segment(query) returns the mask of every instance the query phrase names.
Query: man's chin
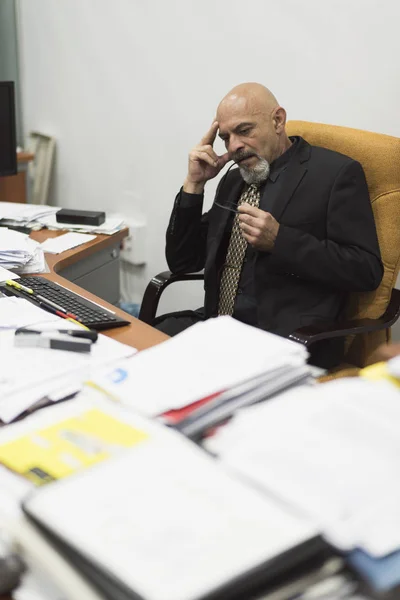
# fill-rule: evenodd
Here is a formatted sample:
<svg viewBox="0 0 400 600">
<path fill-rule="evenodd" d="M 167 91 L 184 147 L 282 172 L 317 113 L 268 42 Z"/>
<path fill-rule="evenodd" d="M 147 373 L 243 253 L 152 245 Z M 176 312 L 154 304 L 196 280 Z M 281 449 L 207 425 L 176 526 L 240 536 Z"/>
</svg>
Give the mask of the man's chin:
<svg viewBox="0 0 400 600">
<path fill-rule="evenodd" d="M 254 183 L 255 175 L 254 170 L 252 169 L 247 168 L 243 165 L 239 165 L 239 170 L 242 177 L 245 182 L 250 185 L 250 184 Z"/>
<path fill-rule="evenodd" d="M 254 183 L 259 183 L 264 179 L 268 178 L 268 174 L 263 178 L 258 171 L 253 168 L 249 168 L 243 165 L 239 165 L 239 170 L 241 175 L 245 182 L 249 184 L 250 185 Z"/>
<path fill-rule="evenodd" d="M 253 184 L 260 184 L 268 178 L 269 174 L 269 165 L 267 161 L 261 160 L 257 157 L 251 157 L 256 159 L 256 164 L 249 166 L 245 165 L 243 161 L 238 165 L 240 173 L 245 182 L 250 185 Z"/>
<path fill-rule="evenodd" d="M 260 162 L 258 158 L 258 157 L 253 156 L 246 159 L 237 164 L 241 173 L 246 175 L 247 177 L 251 177 L 255 175 L 257 166 Z"/>
</svg>

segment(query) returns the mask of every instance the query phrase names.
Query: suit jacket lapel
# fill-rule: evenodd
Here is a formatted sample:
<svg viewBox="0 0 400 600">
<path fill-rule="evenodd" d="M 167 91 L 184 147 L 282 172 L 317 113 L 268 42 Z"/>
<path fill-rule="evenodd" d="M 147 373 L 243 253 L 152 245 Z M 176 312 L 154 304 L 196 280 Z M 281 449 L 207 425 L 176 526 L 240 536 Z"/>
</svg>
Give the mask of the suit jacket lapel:
<svg viewBox="0 0 400 600">
<path fill-rule="evenodd" d="M 292 198 L 294 193 L 301 181 L 307 171 L 307 162 L 310 156 L 311 148 L 307 142 L 300 137 L 298 141 L 299 147 L 293 158 L 290 162 L 285 173 L 285 181 L 278 199 L 275 204 L 273 212 L 273 215 L 278 222 L 280 220 L 287 206 Z"/>
<path fill-rule="evenodd" d="M 278 222 L 307 170 L 307 162 L 310 156 L 311 151 L 311 147 L 303 138 L 299 137 L 298 142 L 298 149 L 289 164 L 285 176 L 285 181 L 280 196 L 277 201 L 273 213 Z M 218 195 L 218 202 L 222 204 L 227 202 L 232 203 L 236 203 L 239 199 L 245 184 L 238 170 L 235 172 L 235 179 L 225 190 L 223 186 Z M 215 234 L 218 241 L 216 248 L 217 250 L 222 240 L 227 223 L 231 215 L 230 211 L 216 207 L 220 214 L 218 216 L 218 225 Z"/>
</svg>

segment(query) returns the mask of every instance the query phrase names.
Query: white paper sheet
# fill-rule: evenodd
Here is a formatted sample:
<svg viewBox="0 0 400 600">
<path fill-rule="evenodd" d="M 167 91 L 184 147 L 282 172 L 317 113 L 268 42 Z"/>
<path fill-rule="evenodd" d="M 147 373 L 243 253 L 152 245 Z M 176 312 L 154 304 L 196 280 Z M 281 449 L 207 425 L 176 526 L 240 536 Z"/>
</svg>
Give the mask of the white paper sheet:
<svg viewBox="0 0 400 600">
<path fill-rule="evenodd" d="M 42 250 L 47 253 L 56 254 L 63 252 L 96 239 L 96 236 L 87 234 L 73 232 L 69 232 L 55 238 L 50 238 L 44 241 L 41 245 Z"/>
<path fill-rule="evenodd" d="M 131 360 L 119 365 L 117 370 L 101 375 L 95 383 L 130 406 L 147 415 L 156 415 L 172 408 L 179 408 L 210 395 L 230 388 L 246 380 L 275 369 L 284 363 L 304 364 L 308 353 L 303 346 L 283 338 L 244 324 L 229 317 L 220 317 L 197 324 L 180 334 L 157 346 L 141 352 Z M 154 385 L 154 377 L 162 381 L 162 386 Z"/>
<path fill-rule="evenodd" d="M 35 305 L 27 300 L 11 296 L 0 298 L 0 329 L 13 329 L 41 323 L 49 322 L 58 323 L 59 319 L 52 314 Z"/>
<path fill-rule="evenodd" d="M 387 367 L 389 374 L 396 378 L 400 381 L 400 356 L 397 356 L 387 362 Z"/>
<path fill-rule="evenodd" d="M 12 272 L 0 266 L 0 282 L 4 282 L 8 280 L 12 280 L 20 278 L 19 277 L 19 275 Z"/>
<path fill-rule="evenodd" d="M 42 398 L 54 395 L 61 396 L 63 390 L 70 391 L 73 386 L 77 390 L 84 380 L 96 373 L 97 369 L 103 368 L 134 354 L 137 350 L 100 334 L 89 355 L 83 355 L 79 353 L 39 348 L 22 348 L 14 346 L 14 331 L 2 330 L 0 334 L 0 353 L 1 359 L 0 382 L 0 419 L 9 422 Z M 65 322 L 62 318 L 54 322 L 43 324 L 39 329 L 51 329 L 55 327 L 65 330 Z M 68 323 L 68 327 L 73 327 L 73 323 Z"/>
<path fill-rule="evenodd" d="M 318 521 L 330 539 L 345 550 L 360 545 L 376 556 L 400 548 L 400 525 L 399 518 L 400 488 L 398 475 L 400 455 L 400 437 L 397 429 L 400 418 L 400 392 L 388 382 L 372 382 L 359 379 L 344 379 L 335 382 L 309 387 L 298 388 L 264 404 L 252 407 L 240 413 L 207 442 L 207 447 L 220 456 L 224 463 L 261 487 Z"/>
</svg>

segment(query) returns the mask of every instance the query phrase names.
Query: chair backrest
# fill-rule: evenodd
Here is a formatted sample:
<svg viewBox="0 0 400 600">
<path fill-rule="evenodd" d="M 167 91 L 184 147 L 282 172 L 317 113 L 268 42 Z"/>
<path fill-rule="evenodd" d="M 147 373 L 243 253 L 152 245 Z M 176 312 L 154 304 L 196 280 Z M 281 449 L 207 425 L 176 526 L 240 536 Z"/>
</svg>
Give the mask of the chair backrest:
<svg viewBox="0 0 400 600">
<path fill-rule="evenodd" d="M 288 121 L 287 126 L 287 135 L 300 135 L 312 145 L 324 147 L 344 154 L 360 162 L 365 172 L 376 225 L 384 269 L 384 276 L 378 289 L 372 292 L 351 294 L 346 314 L 350 318 L 379 318 L 385 311 L 390 300 L 391 292 L 396 283 L 400 264 L 400 138 L 351 128 L 303 121 Z M 346 345 L 346 360 L 358 366 L 365 366 L 368 361 L 368 355 L 381 343 L 389 340 L 390 332 L 377 332 L 348 339 Z"/>
</svg>

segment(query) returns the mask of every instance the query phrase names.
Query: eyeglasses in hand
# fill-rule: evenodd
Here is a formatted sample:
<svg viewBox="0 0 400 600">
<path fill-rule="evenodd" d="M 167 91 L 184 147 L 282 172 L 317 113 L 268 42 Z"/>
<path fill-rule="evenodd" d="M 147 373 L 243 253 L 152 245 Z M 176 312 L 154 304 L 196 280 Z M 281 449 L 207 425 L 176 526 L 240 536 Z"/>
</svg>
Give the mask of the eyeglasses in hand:
<svg viewBox="0 0 400 600">
<path fill-rule="evenodd" d="M 228 202 L 225 204 L 221 204 L 216 201 L 215 200 L 213 204 L 225 210 L 232 212 L 236 214 L 239 214 L 239 211 L 237 209 L 237 204 L 235 203 Z"/>
<path fill-rule="evenodd" d="M 224 203 L 226 204 L 222 204 L 214 200 L 213 206 L 218 206 L 218 207 L 233 213 L 235 214 L 239 214 L 239 211 L 237 209 L 237 203 L 229 202 Z M 226 180 L 226 178 L 231 168 L 235 166 L 236 165 L 235 161 L 228 169 L 224 175 L 219 186 L 219 188 L 217 192 L 217 197 L 219 197 L 221 193 Z"/>
</svg>

